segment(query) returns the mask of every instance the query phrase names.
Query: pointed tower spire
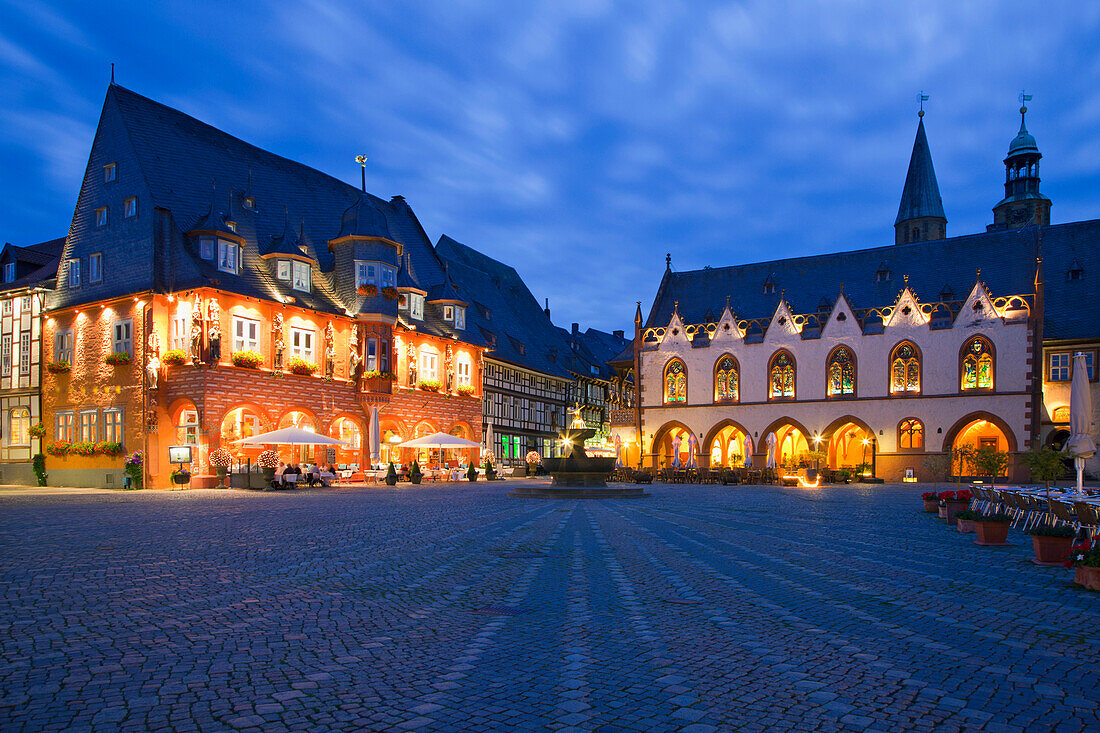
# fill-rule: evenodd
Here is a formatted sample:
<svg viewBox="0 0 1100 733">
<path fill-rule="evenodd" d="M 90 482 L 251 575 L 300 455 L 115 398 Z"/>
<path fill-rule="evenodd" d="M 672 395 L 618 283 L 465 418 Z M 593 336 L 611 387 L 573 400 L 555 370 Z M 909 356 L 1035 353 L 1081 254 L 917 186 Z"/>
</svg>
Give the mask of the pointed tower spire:
<svg viewBox="0 0 1100 733">
<path fill-rule="evenodd" d="M 895 222 L 895 244 L 904 244 L 945 238 L 947 221 L 944 212 L 923 122 L 924 110 L 920 110 L 916 135 L 898 212 Z M 926 95 L 922 95 L 922 104 Z"/>
</svg>

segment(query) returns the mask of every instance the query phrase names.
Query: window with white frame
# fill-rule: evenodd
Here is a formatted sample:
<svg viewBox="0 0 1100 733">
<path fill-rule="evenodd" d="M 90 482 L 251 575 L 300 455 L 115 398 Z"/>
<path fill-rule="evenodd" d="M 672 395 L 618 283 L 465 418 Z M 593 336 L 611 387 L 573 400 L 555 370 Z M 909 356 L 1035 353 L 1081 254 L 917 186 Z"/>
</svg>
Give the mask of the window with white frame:
<svg viewBox="0 0 1100 733">
<path fill-rule="evenodd" d="M 21 375 L 29 375 L 31 372 L 31 333 L 27 331 L 20 332 L 19 371 Z"/>
<path fill-rule="evenodd" d="M 463 356 L 459 356 L 456 366 L 456 377 L 458 386 L 471 385 L 471 363 L 468 357 Z"/>
<path fill-rule="evenodd" d="M 311 363 L 315 363 L 314 350 L 314 330 L 298 328 L 290 328 L 290 346 L 292 356 L 300 358 Z"/>
<path fill-rule="evenodd" d="M 30 444 L 30 437 L 29 433 L 30 425 L 30 414 L 28 408 L 15 408 L 10 412 L 9 421 L 8 444 L 11 446 L 25 446 Z"/>
<path fill-rule="evenodd" d="M 130 197 L 123 200 L 123 212 L 124 218 L 131 218 L 137 215 L 137 197 Z"/>
<path fill-rule="evenodd" d="M 368 338 L 366 345 L 366 371 L 374 371 L 378 369 L 377 353 L 378 347 L 378 340 L 375 338 Z"/>
<path fill-rule="evenodd" d="M 444 305 L 443 310 L 443 320 L 450 322 L 454 320 L 454 305 Z"/>
<path fill-rule="evenodd" d="M 191 410 L 183 410 L 180 415 L 179 424 L 177 427 L 177 440 L 179 444 L 186 445 L 198 445 L 198 439 L 199 425 L 197 411 Z"/>
<path fill-rule="evenodd" d="M 54 361 L 63 361 L 72 364 L 73 354 L 73 333 L 72 329 L 56 331 L 54 339 Z"/>
<path fill-rule="evenodd" d="M 410 314 L 412 318 L 419 319 L 423 319 L 424 305 L 424 296 L 410 292 Z"/>
<path fill-rule="evenodd" d="M 101 228 L 107 226 L 109 214 L 108 213 L 108 207 L 100 207 L 95 210 L 95 226 Z"/>
<path fill-rule="evenodd" d="M 377 287 L 391 287 L 395 285 L 396 277 L 396 269 L 392 266 L 380 262 L 356 260 L 356 286 L 373 285 Z"/>
<path fill-rule="evenodd" d="M 23 296 L 20 300 L 20 307 L 21 311 L 25 312 L 31 309 L 31 296 Z"/>
<path fill-rule="evenodd" d="M 5 334 L 0 341 L 0 371 L 4 377 L 10 376 L 12 361 L 12 338 L 11 334 Z"/>
<path fill-rule="evenodd" d="M 55 426 L 54 438 L 58 441 L 72 442 L 74 438 L 74 428 L 75 416 L 73 411 L 68 410 L 55 412 Z"/>
<path fill-rule="evenodd" d="M 381 287 L 394 287 L 396 279 L 396 272 L 394 268 L 384 265 L 380 265 Z"/>
<path fill-rule="evenodd" d="M 291 278 L 291 264 L 290 260 L 278 260 L 276 267 L 276 278 L 288 282 Z"/>
<path fill-rule="evenodd" d="M 8 315 L 12 314 L 13 309 L 13 305 L 14 299 L 4 299 L 2 306 L 2 312 L 4 315 Z"/>
<path fill-rule="evenodd" d="M 108 408 L 103 410 L 103 440 L 107 441 L 123 443 L 123 434 L 122 411 L 120 408 Z"/>
<path fill-rule="evenodd" d="M 103 166 L 104 174 L 104 182 L 107 183 L 114 182 L 117 178 L 117 163 L 111 163 Z"/>
<path fill-rule="evenodd" d="M 234 242 L 223 239 L 218 239 L 218 253 L 217 266 L 220 271 L 236 274 L 238 272 L 239 258 L 239 245 Z"/>
<path fill-rule="evenodd" d="M 16 267 L 15 263 L 6 263 L 3 267 L 3 276 L 4 282 L 13 282 L 16 278 Z"/>
<path fill-rule="evenodd" d="M 185 355 L 189 355 L 190 347 L 190 327 L 191 317 L 189 312 L 190 304 L 183 303 L 178 311 L 171 317 L 170 324 L 170 349 L 182 351 Z"/>
<path fill-rule="evenodd" d="M 98 410 L 81 410 L 78 416 L 78 436 L 80 441 L 85 442 L 97 442 L 99 438 L 98 425 Z"/>
<path fill-rule="evenodd" d="M 88 279 L 90 283 L 97 283 L 102 281 L 102 253 L 94 253 L 89 256 L 89 275 Z"/>
<path fill-rule="evenodd" d="M 233 316 L 233 352 L 248 351 L 258 351 L 259 343 L 258 337 L 259 329 L 259 321 L 238 316 Z"/>
<path fill-rule="evenodd" d="M 79 287 L 81 284 L 81 263 L 79 258 L 68 259 L 68 286 L 72 288 Z"/>
<path fill-rule="evenodd" d="M 113 334 L 113 343 L 114 353 L 126 353 L 133 358 L 133 332 L 132 319 L 126 319 L 114 322 L 112 330 Z"/>
<path fill-rule="evenodd" d="M 311 287 L 311 269 L 309 264 L 295 260 L 292 263 L 292 288 L 298 290 L 309 292 Z"/>
<path fill-rule="evenodd" d="M 456 329 L 465 329 L 466 319 L 465 320 L 466 313 L 466 309 L 460 306 L 456 306 L 454 316 Z"/>
<path fill-rule="evenodd" d="M 390 351 L 389 340 L 383 338 L 380 343 L 379 362 L 379 370 L 382 372 L 389 372 L 390 368 Z"/>
<path fill-rule="evenodd" d="M 438 353 L 427 349 L 421 349 L 418 366 L 420 371 L 420 378 L 423 380 L 438 380 Z"/>
<path fill-rule="evenodd" d="M 215 256 L 215 239 L 207 237 L 203 237 L 199 239 L 199 246 L 200 258 L 206 260 L 213 260 Z"/>
</svg>

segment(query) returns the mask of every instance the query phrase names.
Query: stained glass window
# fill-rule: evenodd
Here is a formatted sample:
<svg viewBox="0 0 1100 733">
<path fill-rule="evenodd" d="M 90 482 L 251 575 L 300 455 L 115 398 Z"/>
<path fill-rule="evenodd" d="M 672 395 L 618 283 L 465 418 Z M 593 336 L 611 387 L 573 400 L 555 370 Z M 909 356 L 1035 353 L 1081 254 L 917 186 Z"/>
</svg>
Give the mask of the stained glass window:
<svg viewBox="0 0 1100 733">
<path fill-rule="evenodd" d="M 686 402 L 686 373 L 684 363 L 680 359 L 675 359 L 668 364 L 665 370 L 665 403 L 679 403 Z"/>
<path fill-rule="evenodd" d="M 923 425 L 918 419 L 906 419 L 901 422 L 899 426 L 899 448 L 906 449 L 923 449 L 924 445 L 923 434 Z"/>
<path fill-rule="evenodd" d="M 739 374 L 736 362 L 732 357 L 727 355 L 722 357 L 718 362 L 715 375 L 715 401 L 736 401 L 739 397 Z"/>
<path fill-rule="evenodd" d="M 964 350 L 965 355 L 963 359 L 962 368 L 961 388 L 965 390 L 972 389 L 993 389 L 993 359 L 988 342 L 980 338 L 974 338 L 969 341 Z"/>
<path fill-rule="evenodd" d="M 773 399 L 793 399 L 795 395 L 795 367 L 793 359 L 786 352 L 782 352 L 773 358 L 770 369 L 769 382 L 769 396 Z"/>
<path fill-rule="evenodd" d="M 904 342 L 894 349 L 891 361 L 891 393 L 920 393 L 920 364 L 918 355 L 914 346 L 908 342 Z"/>
<path fill-rule="evenodd" d="M 834 351 L 827 366 L 828 390 L 829 396 L 838 396 L 853 395 L 855 391 L 855 371 L 853 354 L 849 349 L 842 347 Z"/>
</svg>

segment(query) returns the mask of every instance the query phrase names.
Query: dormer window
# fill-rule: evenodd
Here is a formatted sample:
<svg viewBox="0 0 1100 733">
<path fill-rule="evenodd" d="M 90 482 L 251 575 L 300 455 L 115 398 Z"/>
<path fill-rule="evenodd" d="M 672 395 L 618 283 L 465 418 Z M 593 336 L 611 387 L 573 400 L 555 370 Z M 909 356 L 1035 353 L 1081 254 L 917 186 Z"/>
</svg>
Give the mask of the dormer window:
<svg viewBox="0 0 1100 733">
<path fill-rule="evenodd" d="M 124 218 L 131 218 L 137 216 L 137 197 L 130 197 L 123 200 L 123 214 Z"/>
<path fill-rule="evenodd" d="M 762 292 L 765 294 L 774 294 L 776 291 L 776 284 L 774 276 L 774 273 L 769 274 L 764 283 Z"/>
<path fill-rule="evenodd" d="M 465 329 L 466 321 L 466 308 L 459 306 L 455 306 L 455 329 Z"/>
<path fill-rule="evenodd" d="M 225 223 L 230 232 L 237 233 L 237 224 L 235 221 L 227 220 L 226 219 Z"/>
<path fill-rule="evenodd" d="M 104 174 L 104 182 L 109 183 L 115 181 L 117 178 L 117 163 L 111 163 L 103 166 Z"/>
<path fill-rule="evenodd" d="M 255 199 L 250 196 L 245 196 L 242 200 L 242 205 L 245 209 L 250 211 L 255 209 Z"/>
<path fill-rule="evenodd" d="M 289 281 L 291 278 L 291 260 L 278 260 L 276 266 L 276 276 L 278 280 Z"/>
<path fill-rule="evenodd" d="M 396 281 L 396 268 L 390 265 L 379 262 L 356 260 L 356 288 L 368 285 L 373 285 L 378 288 L 393 287 Z"/>
<path fill-rule="evenodd" d="M 204 237 L 199 239 L 199 248 L 200 258 L 206 260 L 213 260 L 215 253 L 215 242 L 214 238 Z"/>
<path fill-rule="evenodd" d="M 885 262 L 881 262 L 874 278 L 876 282 L 889 282 L 891 278 L 891 272 Z"/>
<path fill-rule="evenodd" d="M 407 310 L 409 306 L 409 298 L 408 294 L 404 293 L 399 293 L 398 300 L 398 305 L 399 309 L 403 310 Z"/>
<path fill-rule="evenodd" d="M 6 263 L 3 267 L 3 276 L 4 282 L 10 283 L 16 279 L 16 267 L 15 263 Z"/>
<path fill-rule="evenodd" d="M 305 292 L 309 292 L 311 288 L 311 266 L 307 263 L 296 261 L 292 261 L 292 288 Z"/>
<path fill-rule="evenodd" d="M 832 305 L 829 301 L 827 297 L 822 297 L 817 307 L 818 312 L 828 312 L 832 310 Z"/>
<path fill-rule="evenodd" d="M 222 239 L 217 239 L 217 266 L 220 271 L 235 274 L 239 273 L 239 246 L 234 242 Z"/>
<path fill-rule="evenodd" d="M 939 295 L 941 301 L 951 301 L 955 299 L 955 295 L 949 286 L 945 284 Z"/>
<path fill-rule="evenodd" d="M 1067 281 L 1078 281 L 1083 279 L 1084 272 L 1082 267 L 1076 258 L 1075 258 L 1071 264 L 1070 268 L 1067 272 Z"/>
<path fill-rule="evenodd" d="M 424 309 L 424 296 L 416 293 L 409 293 L 410 313 L 411 317 L 415 319 L 423 319 Z"/>
<path fill-rule="evenodd" d="M 445 305 L 443 308 L 443 318 L 445 321 L 452 322 L 454 319 L 454 306 L 450 305 Z"/>
</svg>

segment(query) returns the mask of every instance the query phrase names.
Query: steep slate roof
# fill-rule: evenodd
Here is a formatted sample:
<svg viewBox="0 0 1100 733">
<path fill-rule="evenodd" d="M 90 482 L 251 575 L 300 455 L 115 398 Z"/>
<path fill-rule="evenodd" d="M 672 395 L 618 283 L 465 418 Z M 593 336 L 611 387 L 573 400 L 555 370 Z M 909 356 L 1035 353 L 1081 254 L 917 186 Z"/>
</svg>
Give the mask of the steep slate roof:
<svg viewBox="0 0 1100 733">
<path fill-rule="evenodd" d="M 567 364 L 574 373 L 590 378 L 597 377 L 607 380 L 614 378 L 615 372 L 608 362 L 613 361 L 629 342 L 612 334 L 590 328 L 574 335 L 571 331 L 559 328 L 563 338 L 571 344 L 571 352 Z M 599 374 L 593 374 L 590 367 L 596 367 Z"/>
<path fill-rule="evenodd" d="M 924 217 L 934 217 L 945 218 L 941 197 L 933 166 L 922 117 L 919 122 L 898 213 L 895 221 L 895 225 L 903 221 Z"/>
<path fill-rule="evenodd" d="M 566 360 L 569 355 L 570 347 L 550 321 L 514 268 L 491 258 L 443 234 L 435 245 L 438 255 L 448 262 L 448 271 L 463 299 L 470 303 L 467 313 L 467 329 L 472 332 L 488 333 L 495 336 L 495 346 L 486 356 L 569 380 L 570 375 Z"/>
<path fill-rule="evenodd" d="M 158 207 L 169 211 L 177 229 L 164 245 L 166 250 L 159 259 L 155 282 L 141 285 L 164 291 L 211 285 L 246 295 L 269 299 L 279 294 L 292 297 L 301 306 L 340 314 L 355 304 L 340 302 L 331 278 L 335 260 L 327 245 L 347 225 L 377 234 L 381 226 L 412 257 L 419 282 L 427 289 L 443 283 L 443 269 L 423 228 L 403 198 L 397 195 L 388 202 L 310 167 L 265 151 L 174 109 L 112 83 L 108 90 L 96 139 L 131 147 L 152 202 L 140 201 L 139 208 L 146 212 Z M 182 236 L 211 214 L 211 182 L 215 180 L 219 199 L 233 200 L 232 217 L 237 223 L 237 234 L 245 240 L 240 276 L 219 272 L 213 263 L 202 260 Z M 275 278 L 272 268 L 258 256 L 277 243 L 277 252 L 288 248 L 285 240 L 279 241 L 289 217 L 292 246 L 302 243 L 313 261 L 313 293 L 304 293 Z M 62 290 L 54 295 L 53 307 L 64 307 L 115 293 Z M 78 203 L 69 248 L 92 234 Z M 451 333 L 428 318 L 419 328 L 439 336 Z M 99 175 L 95 160 L 90 162 L 84 188 Z M 255 209 L 245 209 L 241 203 L 245 190 L 255 201 Z M 365 202 L 371 205 L 364 218 L 358 210 Z M 137 288 L 134 284 L 119 283 L 118 287 Z"/>
<path fill-rule="evenodd" d="M 676 300 L 684 323 L 703 323 L 705 313 L 721 314 L 728 294 L 736 318 L 770 319 L 783 294 L 794 313 L 813 313 L 823 298 L 834 301 L 841 289 L 854 309 L 893 305 L 904 284 L 904 275 L 920 301 L 936 301 L 946 284 L 958 300 L 966 298 L 977 280 L 977 269 L 993 297 L 1032 294 L 1035 271 L 1036 227 L 1026 227 L 923 242 L 685 272 L 666 271 L 645 326 L 667 326 Z M 1096 317 L 1094 278 L 1100 277 L 1100 219 L 1048 226 L 1041 229 L 1045 291 L 1045 339 L 1100 338 L 1100 318 Z M 1067 274 L 1076 258 L 1084 272 L 1081 280 L 1069 281 Z M 770 273 L 775 273 L 776 293 L 763 293 L 763 284 Z M 875 276 L 883 262 L 890 271 L 890 281 L 879 282 Z"/>
<path fill-rule="evenodd" d="M 0 283 L 0 291 L 10 291 L 42 284 L 48 285 L 56 276 L 59 260 L 65 244 L 65 237 L 26 246 L 18 246 L 6 242 L 0 252 L 0 264 L 16 263 L 16 279 L 9 283 Z"/>
</svg>

